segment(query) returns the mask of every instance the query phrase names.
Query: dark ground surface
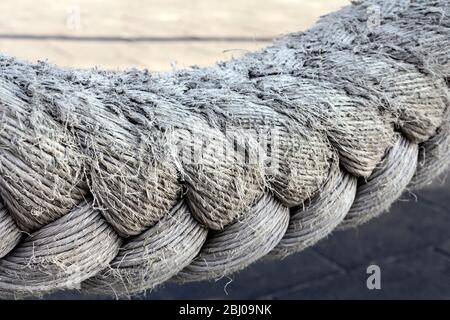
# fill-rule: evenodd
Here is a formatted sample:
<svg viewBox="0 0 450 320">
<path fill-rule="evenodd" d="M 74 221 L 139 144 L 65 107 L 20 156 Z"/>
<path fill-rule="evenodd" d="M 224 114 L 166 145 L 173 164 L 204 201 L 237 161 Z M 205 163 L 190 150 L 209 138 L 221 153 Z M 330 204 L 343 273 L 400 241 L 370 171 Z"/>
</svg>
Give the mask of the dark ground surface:
<svg viewBox="0 0 450 320">
<path fill-rule="evenodd" d="M 414 194 L 404 194 L 389 212 L 354 230 L 336 232 L 315 246 L 281 261 L 259 262 L 230 278 L 214 281 L 180 285 L 176 284 L 169 284 L 138 298 L 157 299 L 450 299 L 450 178 Z M 378 265 L 381 270 L 381 290 L 368 290 L 366 284 L 367 277 L 366 268 L 372 264 Z M 47 298 L 77 299 L 82 298 L 98 298 L 67 292 L 53 295 Z"/>
</svg>

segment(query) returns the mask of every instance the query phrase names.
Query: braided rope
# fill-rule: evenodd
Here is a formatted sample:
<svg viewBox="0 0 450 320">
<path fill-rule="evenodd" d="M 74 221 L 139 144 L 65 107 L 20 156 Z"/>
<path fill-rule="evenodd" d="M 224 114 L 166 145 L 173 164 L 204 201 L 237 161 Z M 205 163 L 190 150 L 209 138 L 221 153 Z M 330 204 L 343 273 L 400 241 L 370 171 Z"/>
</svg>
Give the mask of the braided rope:
<svg viewBox="0 0 450 320">
<path fill-rule="evenodd" d="M 238 270 L 263 257 L 284 257 L 312 245 L 337 228 L 354 227 L 386 211 L 405 189 L 423 187 L 445 170 L 450 160 L 450 121 L 449 98 L 450 60 L 450 8 L 447 0 L 385 1 L 361 1 L 323 18 L 308 32 L 289 35 L 264 50 L 205 69 L 194 68 L 169 74 L 154 74 L 133 70 L 125 73 L 63 70 L 44 63 L 33 65 L 0 55 L 0 296 L 11 297 L 43 294 L 81 284 L 81 290 L 103 294 L 128 295 L 150 289 L 168 280 L 189 281 L 217 278 Z M 378 9 L 380 24 L 368 23 Z M 261 142 L 267 135 L 269 143 Z"/>
</svg>

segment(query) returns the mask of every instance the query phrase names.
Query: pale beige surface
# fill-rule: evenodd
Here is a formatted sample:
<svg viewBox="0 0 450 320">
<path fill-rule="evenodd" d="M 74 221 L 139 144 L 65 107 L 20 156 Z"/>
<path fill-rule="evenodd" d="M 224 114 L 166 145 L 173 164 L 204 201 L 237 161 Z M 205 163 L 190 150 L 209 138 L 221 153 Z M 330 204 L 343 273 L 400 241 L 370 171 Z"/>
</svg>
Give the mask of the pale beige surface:
<svg viewBox="0 0 450 320">
<path fill-rule="evenodd" d="M 127 1 L 121 0 L 1 0 L 0 5 L 0 34 L 5 35 L 25 34 L 35 35 L 98 36 L 140 37 L 145 36 L 167 37 L 198 36 L 228 37 L 241 36 L 252 38 L 273 37 L 290 32 L 302 30 L 313 24 L 318 17 L 348 4 L 349 0 L 192 0 L 131 0 Z M 141 42 L 137 43 L 123 42 L 98 42 L 43 40 L 16 40 L 0 39 L 0 52 L 31 60 L 44 59 L 64 66 L 79 67 L 99 67 L 113 69 L 120 69 L 134 67 L 144 67 L 153 70 L 168 70 L 174 62 L 180 68 L 195 64 L 206 65 L 267 45 L 267 43 L 254 41 L 240 42 Z"/>
</svg>

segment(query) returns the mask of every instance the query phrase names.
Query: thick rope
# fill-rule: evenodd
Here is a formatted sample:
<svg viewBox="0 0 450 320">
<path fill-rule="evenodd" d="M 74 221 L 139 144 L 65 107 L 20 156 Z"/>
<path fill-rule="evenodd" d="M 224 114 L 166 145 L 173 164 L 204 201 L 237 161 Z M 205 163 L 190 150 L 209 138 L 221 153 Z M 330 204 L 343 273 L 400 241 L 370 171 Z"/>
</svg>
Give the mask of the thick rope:
<svg viewBox="0 0 450 320">
<path fill-rule="evenodd" d="M 450 121 L 449 98 L 450 64 L 450 8 L 448 0 L 387 1 L 369 0 L 358 2 L 324 18 L 308 32 L 289 35 L 264 50 L 205 69 L 194 68 L 163 75 L 133 70 L 124 73 L 64 70 L 44 63 L 33 65 L 0 55 L 0 297 L 17 297 L 43 294 L 80 285 L 83 291 L 126 296 L 152 288 L 168 280 L 188 281 L 218 278 L 241 269 L 263 257 L 284 257 L 312 245 L 336 229 L 356 226 L 384 212 L 406 190 L 426 185 L 443 172 L 450 161 Z"/>
</svg>

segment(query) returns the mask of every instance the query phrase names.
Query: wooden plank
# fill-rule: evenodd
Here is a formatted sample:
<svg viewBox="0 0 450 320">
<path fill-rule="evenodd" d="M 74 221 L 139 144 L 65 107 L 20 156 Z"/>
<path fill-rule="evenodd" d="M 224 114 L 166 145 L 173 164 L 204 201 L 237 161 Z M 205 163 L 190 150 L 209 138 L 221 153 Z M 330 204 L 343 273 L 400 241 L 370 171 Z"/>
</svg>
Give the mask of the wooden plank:
<svg viewBox="0 0 450 320">
<path fill-rule="evenodd" d="M 175 0 L 131 0 L 127 1 L 113 0 L 64 0 L 60 1 L 48 0 L 35 1 L 29 0 L 0 1 L 0 35 L 12 36 L 17 35 L 40 36 L 45 35 L 75 37 L 164 37 L 170 39 L 184 37 L 231 37 L 270 38 L 290 32 L 306 29 L 320 16 L 349 3 L 349 0 L 271 0 L 267 1 L 255 0 L 193 0 L 189 1 Z M 73 41 L 4 39 L 0 39 L 0 52 L 31 60 L 45 59 L 64 66 L 81 67 L 98 66 L 111 69 L 134 67 L 144 67 L 154 70 L 167 70 L 171 68 L 171 62 L 177 61 L 180 68 L 194 64 L 204 65 L 262 47 L 265 43 L 255 41 L 239 42 L 192 42 L 186 41 L 158 42 L 146 41 L 137 43 L 106 41 Z"/>
</svg>

